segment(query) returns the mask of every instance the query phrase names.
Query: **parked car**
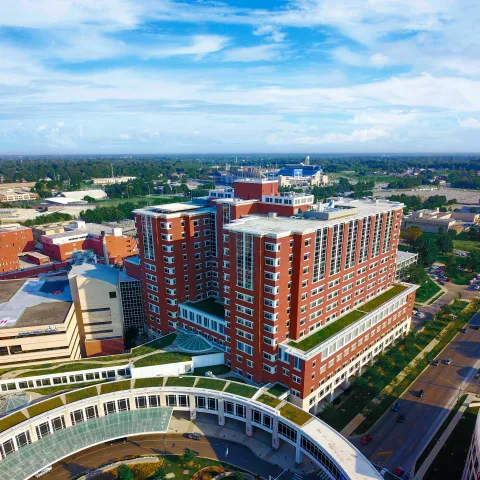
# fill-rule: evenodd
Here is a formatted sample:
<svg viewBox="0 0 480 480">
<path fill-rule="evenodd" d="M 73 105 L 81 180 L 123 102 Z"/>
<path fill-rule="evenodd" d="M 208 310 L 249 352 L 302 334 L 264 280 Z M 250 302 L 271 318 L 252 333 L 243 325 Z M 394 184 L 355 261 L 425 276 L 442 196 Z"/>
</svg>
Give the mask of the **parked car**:
<svg viewBox="0 0 480 480">
<path fill-rule="evenodd" d="M 424 318 L 426 316 L 425 313 L 418 311 L 417 316 L 420 318 Z"/>
<path fill-rule="evenodd" d="M 449 277 L 447 277 L 446 280 L 447 282 L 451 282 L 452 279 Z"/>
<path fill-rule="evenodd" d="M 443 286 L 444 284 L 445 286 L 445 281 L 441 280 L 440 279 L 439 284 Z"/>
<path fill-rule="evenodd" d="M 452 359 L 450 358 L 446 358 L 448 359 L 444 360 L 444 364 L 446 365 L 450 365 L 452 363 Z"/>
<path fill-rule="evenodd" d="M 391 408 L 391 409 L 393 412 L 397 412 L 400 408 L 401 404 L 399 401 L 395 402 L 394 404 Z"/>
<path fill-rule="evenodd" d="M 437 359 L 432 362 L 432 366 L 438 366 L 440 362 L 441 361 Z"/>
<path fill-rule="evenodd" d="M 417 397 L 419 398 L 423 398 L 424 394 L 424 390 L 422 389 L 417 392 Z"/>
<path fill-rule="evenodd" d="M 402 423 L 405 419 L 405 414 L 400 414 L 396 417 L 396 421 L 400 423 Z"/>
<path fill-rule="evenodd" d="M 414 316 L 418 315 L 418 310 L 414 309 L 412 311 L 413 315 L 416 315 Z"/>
<path fill-rule="evenodd" d="M 398 476 L 400 477 L 404 475 L 405 471 L 400 467 L 397 467 L 394 471 L 393 473 Z"/>
<path fill-rule="evenodd" d="M 480 290 L 480 285 L 475 285 L 474 288 L 476 290 Z"/>
<path fill-rule="evenodd" d="M 362 437 L 361 442 L 362 445 L 367 445 L 373 438 L 374 437 L 370 434 L 367 434 Z"/>
<path fill-rule="evenodd" d="M 202 438 L 202 434 L 200 433 L 196 433 L 196 432 L 194 433 L 188 433 L 184 434 L 184 437 L 189 439 L 196 440 L 200 440 Z"/>
<path fill-rule="evenodd" d="M 469 330 L 466 328 L 462 328 L 461 331 L 463 333 L 465 333 Z"/>
</svg>

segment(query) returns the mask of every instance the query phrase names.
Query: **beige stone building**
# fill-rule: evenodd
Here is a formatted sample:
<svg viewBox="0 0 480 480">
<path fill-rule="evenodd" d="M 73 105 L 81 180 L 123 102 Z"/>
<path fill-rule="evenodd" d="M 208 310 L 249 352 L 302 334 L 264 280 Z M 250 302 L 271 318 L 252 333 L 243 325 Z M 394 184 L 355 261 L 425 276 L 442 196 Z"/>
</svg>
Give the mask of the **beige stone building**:
<svg viewBox="0 0 480 480">
<path fill-rule="evenodd" d="M 68 280 L 65 276 L 46 279 L 29 279 L 0 281 L 0 352 L 2 366 L 15 366 L 41 362 L 68 360 L 81 358 L 80 341 L 74 304 L 72 304 Z"/>
<path fill-rule="evenodd" d="M 23 190 L 8 189 L 0 190 L 0 202 L 10 202 L 19 201 L 34 200 L 38 198 L 38 196 L 36 193 L 21 191 Z"/>
<path fill-rule="evenodd" d="M 102 264 L 82 263 L 73 266 L 68 275 L 72 297 L 76 308 L 76 315 L 85 356 L 105 355 L 119 353 L 123 353 L 124 349 L 123 330 L 123 320 L 122 307 L 118 283 L 119 271 Z"/>
</svg>

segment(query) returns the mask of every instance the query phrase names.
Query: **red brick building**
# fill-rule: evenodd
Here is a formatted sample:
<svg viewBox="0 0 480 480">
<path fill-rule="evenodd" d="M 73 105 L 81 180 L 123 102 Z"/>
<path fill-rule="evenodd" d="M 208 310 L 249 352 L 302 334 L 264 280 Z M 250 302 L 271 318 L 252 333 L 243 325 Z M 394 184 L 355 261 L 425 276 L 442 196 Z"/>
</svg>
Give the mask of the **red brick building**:
<svg viewBox="0 0 480 480">
<path fill-rule="evenodd" d="M 124 258 L 130 257 L 138 254 L 137 244 L 135 238 L 123 234 L 121 228 L 112 228 L 107 226 L 87 223 L 80 221 L 73 223 L 73 228 L 68 229 L 64 232 L 42 235 L 42 246 L 44 254 L 57 261 L 63 261 L 72 258 L 74 251 L 92 250 L 98 255 L 105 258 L 105 263 L 111 263 L 122 264 Z"/>
<path fill-rule="evenodd" d="M 324 399 L 330 400 L 348 384 L 348 378 L 361 372 L 361 368 L 409 329 L 416 287 L 405 284 L 393 284 L 403 204 L 381 200 L 360 200 L 340 199 L 327 205 L 314 204 L 313 196 L 288 193 L 278 194 L 277 182 L 263 179 L 242 179 L 231 189 L 212 191 L 208 202 L 175 204 L 149 207 L 135 211 L 149 331 L 153 336 L 177 329 L 199 333 L 224 350 L 231 369 L 257 383 L 279 382 L 289 387 L 292 400 L 306 409 L 316 410 Z"/>
<path fill-rule="evenodd" d="M 0 226 L 0 273 L 15 271 L 19 269 L 20 267 L 18 256 L 20 253 L 29 251 L 34 249 L 34 242 L 32 229 L 18 224 Z"/>
</svg>

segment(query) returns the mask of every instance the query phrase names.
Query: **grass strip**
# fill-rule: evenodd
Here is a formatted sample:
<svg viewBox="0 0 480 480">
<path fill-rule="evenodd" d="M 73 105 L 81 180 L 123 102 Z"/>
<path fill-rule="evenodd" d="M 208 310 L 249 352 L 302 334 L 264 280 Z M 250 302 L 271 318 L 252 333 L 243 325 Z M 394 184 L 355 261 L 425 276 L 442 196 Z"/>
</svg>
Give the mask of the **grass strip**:
<svg viewBox="0 0 480 480">
<path fill-rule="evenodd" d="M 69 403 L 70 403 L 88 398 L 98 395 L 97 387 L 95 386 L 91 386 L 91 387 L 75 391 L 68 393 L 65 396 L 67 405 Z"/>
<path fill-rule="evenodd" d="M 211 389 L 214 390 L 221 391 L 225 388 L 226 382 L 227 381 L 217 379 L 199 378 L 195 386 L 197 388 Z"/>
<path fill-rule="evenodd" d="M 276 408 L 281 402 L 278 398 L 265 394 L 263 394 L 256 398 L 256 401 L 258 401 L 273 408 Z"/>
<path fill-rule="evenodd" d="M 140 378 L 135 380 L 134 388 L 136 389 L 140 388 L 144 388 L 163 387 L 164 377 L 153 377 L 151 378 Z"/>
<path fill-rule="evenodd" d="M 249 398 L 251 398 L 257 391 L 257 389 L 253 387 L 243 384 L 231 382 L 224 391 L 226 392 L 244 397 Z"/>
<path fill-rule="evenodd" d="M 29 414 L 30 418 L 34 417 L 41 414 L 59 407 L 63 406 L 63 402 L 59 396 L 57 396 L 30 406 L 27 410 Z"/>
<path fill-rule="evenodd" d="M 280 409 L 281 415 L 299 426 L 303 426 L 312 416 L 308 413 L 290 404 L 286 403 Z"/>
<path fill-rule="evenodd" d="M 173 363 L 177 363 L 191 361 L 192 357 L 188 355 L 183 354 L 176 352 L 163 352 L 150 355 L 142 358 L 134 362 L 134 367 L 138 368 L 156 365 L 160 365 Z"/>
<path fill-rule="evenodd" d="M 101 385 L 101 394 L 113 393 L 114 392 L 125 390 L 130 390 L 131 380 L 122 380 L 124 381 L 112 382 L 107 383 Z"/>
<path fill-rule="evenodd" d="M 16 412 L 1 419 L 0 420 L 0 431 L 2 432 L 14 426 L 27 420 L 27 417 L 21 412 Z"/>
<path fill-rule="evenodd" d="M 166 381 L 166 386 L 181 387 L 193 387 L 193 386 L 195 382 L 195 377 L 189 377 L 185 376 L 187 377 L 168 377 Z"/>
</svg>

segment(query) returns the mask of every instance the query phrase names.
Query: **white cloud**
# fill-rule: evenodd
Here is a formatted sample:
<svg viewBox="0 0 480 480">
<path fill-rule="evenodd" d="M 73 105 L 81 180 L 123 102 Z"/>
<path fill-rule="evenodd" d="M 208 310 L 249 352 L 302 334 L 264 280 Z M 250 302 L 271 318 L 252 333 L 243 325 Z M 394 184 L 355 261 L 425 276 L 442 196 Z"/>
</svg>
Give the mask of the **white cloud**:
<svg viewBox="0 0 480 480">
<path fill-rule="evenodd" d="M 65 126 L 65 122 L 61 121 L 60 121 L 56 123 L 56 126 L 60 128 Z"/>
<path fill-rule="evenodd" d="M 458 123 L 459 127 L 467 129 L 480 129 L 480 120 L 477 119 L 472 117 L 470 117 L 465 120 L 460 120 Z"/>
<path fill-rule="evenodd" d="M 284 41 L 286 36 L 285 32 L 281 32 L 279 28 L 275 26 L 271 25 L 262 25 L 253 30 L 253 34 L 259 36 L 264 36 L 272 42 L 279 43 Z"/>
<path fill-rule="evenodd" d="M 188 55 L 197 56 L 201 58 L 207 54 L 216 52 L 222 50 L 228 43 L 229 39 L 226 37 L 218 35 L 193 35 L 187 44 L 167 44 L 158 48 L 146 48 L 142 56 L 151 57 L 164 57 Z"/>
<path fill-rule="evenodd" d="M 372 128 L 370 129 L 357 129 L 348 134 L 340 133 L 328 133 L 322 136 L 307 136 L 295 138 L 293 139 L 292 143 L 296 144 L 307 145 L 334 144 L 357 143 L 362 143 L 371 142 L 383 138 L 389 137 L 390 133 L 386 130 L 382 128 Z"/>
<path fill-rule="evenodd" d="M 42 124 L 40 125 L 36 128 L 36 132 L 39 133 L 43 132 L 44 131 L 48 128 L 48 125 L 46 124 Z"/>
<path fill-rule="evenodd" d="M 223 61 L 230 62 L 244 62 L 267 61 L 277 60 L 280 57 L 281 51 L 278 44 L 268 44 L 266 45 L 259 45 L 251 47 L 243 47 L 233 48 L 226 51 L 223 57 Z"/>
<path fill-rule="evenodd" d="M 127 134 L 123 133 L 119 135 L 119 138 L 123 140 L 126 140 L 131 139 L 131 136 Z"/>
<path fill-rule="evenodd" d="M 351 122 L 355 124 L 362 125 L 368 124 L 371 125 L 394 126 L 412 125 L 418 119 L 418 113 L 414 112 L 394 112 L 371 112 L 369 113 L 365 112 L 355 115 Z"/>
</svg>

